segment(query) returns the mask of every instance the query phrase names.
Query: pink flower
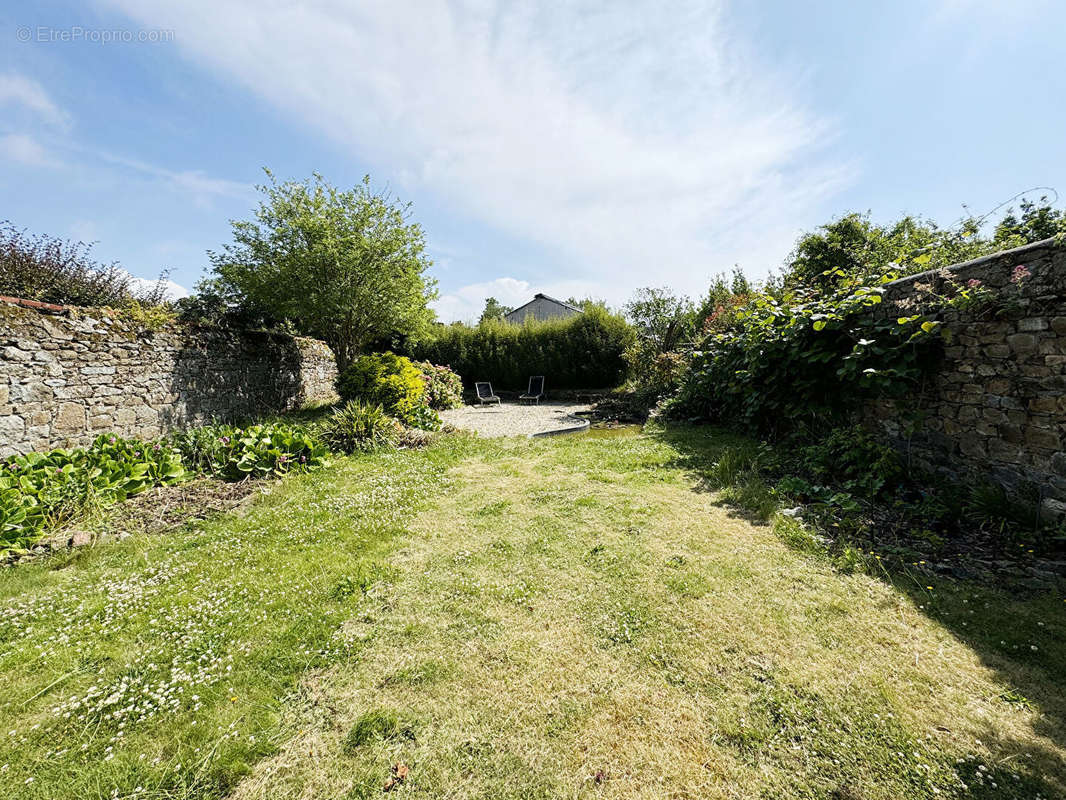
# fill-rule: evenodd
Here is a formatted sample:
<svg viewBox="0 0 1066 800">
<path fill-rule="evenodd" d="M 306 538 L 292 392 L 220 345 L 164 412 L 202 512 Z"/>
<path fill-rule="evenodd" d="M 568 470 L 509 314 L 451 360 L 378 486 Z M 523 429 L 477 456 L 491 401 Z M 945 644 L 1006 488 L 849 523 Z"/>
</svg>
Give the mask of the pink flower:
<svg viewBox="0 0 1066 800">
<path fill-rule="evenodd" d="M 978 279 L 970 279 L 967 283 L 968 288 L 977 288 L 982 286 L 982 281 Z"/>
<path fill-rule="evenodd" d="M 1018 283 L 1030 277 L 1032 272 L 1024 265 L 1019 265 L 1014 268 L 1011 279 L 1011 283 Z"/>
</svg>

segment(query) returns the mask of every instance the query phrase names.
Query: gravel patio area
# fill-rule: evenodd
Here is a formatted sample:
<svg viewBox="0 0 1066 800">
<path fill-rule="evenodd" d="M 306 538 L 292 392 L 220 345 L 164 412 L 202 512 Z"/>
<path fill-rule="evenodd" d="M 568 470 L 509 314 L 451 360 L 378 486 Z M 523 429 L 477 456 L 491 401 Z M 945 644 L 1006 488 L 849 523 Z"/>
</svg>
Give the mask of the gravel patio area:
<svg viewBox="0 0 1066 800">
<path fill-rule="evenodd" d="M 523 436 L 563 430 L 580 424 L 568 415 L 589 410 L 590 406 L 586 404 L 545 402 L 538 405 L 521 405 L 513 403 L 505 403 L 501 405 L 469 406 L 439 412 L 443 421 L 456 427 L 474 431 L 484 437 Z"/>
</svg>

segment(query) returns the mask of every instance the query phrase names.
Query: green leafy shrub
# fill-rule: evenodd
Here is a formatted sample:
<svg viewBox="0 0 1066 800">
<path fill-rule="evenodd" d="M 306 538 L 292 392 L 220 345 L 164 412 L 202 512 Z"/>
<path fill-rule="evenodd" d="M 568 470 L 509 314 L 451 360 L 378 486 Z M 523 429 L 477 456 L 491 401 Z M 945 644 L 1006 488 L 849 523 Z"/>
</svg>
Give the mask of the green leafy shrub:
<svg viewBox="0 0 1066 800">
<path fill-rule="evenodd" d="M 890 319 L 873 313 L 882 300 L 882 280 L 871 286 L 838 276 L 842 282 L 830 293 L 801 293 L 786 300 L 758 293 L 738 315 L 735 326 L 709 336 L 697 353 L 677 395 L 666 406 L 674 416 L 731 422 L 753 432 L 772 435 L 817 430 L 846 422 L 864 398 L 881 394 L 895 397 L 914 389 L 937 354 L 939 323 L 918 315 Z"/>
<path fill-rule="evenodd" d="M 817 440 L 809 443 L 796 443 L 792 449 L 787 470 L 804 476 L 817 483 L 834 485 L 847 492 L 871 501 L 890 497 L 908 480 L 903 462 L 897 452 L 887 445 L 878 441 L 867 431 L 857 426 L 830 430 Z"/>
<path fill-rule="evenodd" d="M 346 453 L 361 452 L 370 452 L 394 446 L 402 435 L 403 427 L 398 421 L 386 414 L 380 405 L 370 405 L 357 400 L 352 400 L 330 415 L 320 424 L 319 434 L 325 443 L 333 450 Z"/>
<path fill-rule="evenodd" d="M 240 427 L 225 425 L 206 426 L 172 434 L 170 438 L 176 448 L 180 450 L 187 464 L 196 471 L 230 480 L 240 480 L 247 477 L 268 477 L 306 469 L 322 463 L 327 453 L 326 447 L 306 430 L 297 426 L 281 422 Z"/>
<path fill-rule="evenodd" d="M 425 385 L 425 391 L 428 404 L 431 409 L 440 410 L 457 408 L 463 406 L 463 390 L 461 377 L 447 366 L 435 365 L 428 361 L 424 361 L 413 364 L 421 371 Z"/>
<path fill-rule="evenodd" d="M 58 449 L 45 453 L 32 453 L 10 457 L 0 464 L 0 551 L 24 549 L 38 539 L 46 528 L 56 526 L 89 509 L 118 502 L 154 486 L 173 483 L 186 476 L 181 454 L 163 441 L 147 442 L 102 434 L 89 447 L 70 450 Z"/>
<path fill-rule="evenodd" d="M 491 380 L 495 388 L 525 390 L 531 375 L 545 375 L 548 389 L 599 388 L 617 386 L 624 379 L 626 371 L 625 350 L 633 341 L 633 331 L 623 318 L 593 306 L 580 315 L 566 319 L 541 322 L 531 321 L 518 325 L 498 320 L 488 320 L 475 327 L 457 324 L 441 328 L 433 337 L 414 346 L 414 356 L 439 364 L 447 364 L 460 375 L 468 387 L 478 380 Z"/>
<path fill-rule="evenodd" d="M 436 431 L 441 429 L 442 421 L 438 413 L 424 403 L 404 405 L 397 409 L 399 419 L 407 426 L 425 431 Z"/>
<path fill-rule="evenodd" d="M 343 400 L 359 400 L 365 403 L 381 406 L 387 414 L 410 426 L 430 430 L 439 429 L 441 422 L 439 416 L 429 407 L 426 394 L 426 383 L 421 372 L 408 358 L 387 352 L 361 356 L 337 377 L 337 390 Z"/>
<path fill-rule="evenodd" d="M 138 290 L 131 275 L 116 262 L 104 264 L 91 259 L 92 245 L 40 234 L 31 236 L 8 221 L 0 221 L 0 293 L 36 301 L 81 306 L 110 306 L 120 308 L 137 301 L 145 307 L 161 306 L 165 300 L 165 272 L 151 289 Z"/>
<path fill-rule="evenodd" d="M 627 350 L 627 357 L 631 365 L 631 379 L 630 384 L 646 405 L 653 406 L 660 398 L 668 396 L 678 389 L 691 363 L 687 354 L 674 351 L 661 353 L 645 360 Z"/>
</svg>

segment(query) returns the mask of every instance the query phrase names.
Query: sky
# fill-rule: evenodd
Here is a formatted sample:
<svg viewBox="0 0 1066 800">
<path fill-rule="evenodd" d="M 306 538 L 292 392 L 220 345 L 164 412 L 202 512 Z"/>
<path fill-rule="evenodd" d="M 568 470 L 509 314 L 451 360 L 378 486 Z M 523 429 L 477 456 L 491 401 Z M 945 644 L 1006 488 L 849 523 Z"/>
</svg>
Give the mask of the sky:
<svg viewBox="0 0 1066 800">
<path fill-rule="evenodd" d="M 192 289 L 209 268 L 207 253 L 230 241 L 229 220 L 251 218 L 265 166 L 282 179 L 304 179 L 316 170 L 337 186 L 352 186 L 368 173 L 374 185 L 410 202 L 425 233 L 440 298 L 433 304 L 444 321 L 477 319 L 487 296 L 518 306 L 537 292 L 622 304 L 638 286 L 662 286 L 699 296 L 715 274 L 737 267 L 756 280 L 779 268 L 801 233 L 849 211 L 867 211 L 883 222 L 911 212 L 949 225 L 969 211 L 980 215 L 1034 186 L 1059 190 L 1066 205 L 1066 3 L 1056 0 L 737 1 L 467 2 L 201 0 L 2 3 L 0 28 L 0 217 L 30 231 L 94 242 L 94 256 L 150 281 L 167 269 L 175 296 Z"/>
</svg>

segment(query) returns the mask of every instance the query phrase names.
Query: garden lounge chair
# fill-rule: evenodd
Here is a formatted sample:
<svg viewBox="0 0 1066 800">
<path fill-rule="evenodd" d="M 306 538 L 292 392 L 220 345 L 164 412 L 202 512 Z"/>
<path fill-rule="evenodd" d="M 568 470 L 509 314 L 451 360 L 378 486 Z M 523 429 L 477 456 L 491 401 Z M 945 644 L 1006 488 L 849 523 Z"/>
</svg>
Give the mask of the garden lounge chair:
<svg viewBox="0 0 1066 800">
<path fill-rule="evenodd" d="M 529 380 L 528 388 L 526 393 L 520 396 L 519 400 L 524 401 L 528 400 L 539 405 L 539 400 L 544 397 L 544 376 L 532 376 Z"/>
<path fill-rule="evenodd" d="M 488 403 L 495 402 L 498 406 L 501 402 L 500 398 L 493 393 L 491 383 L 487 382 L 476 382 L 475 387 L 477 399 L 481 405 Z"/>
</svg>

